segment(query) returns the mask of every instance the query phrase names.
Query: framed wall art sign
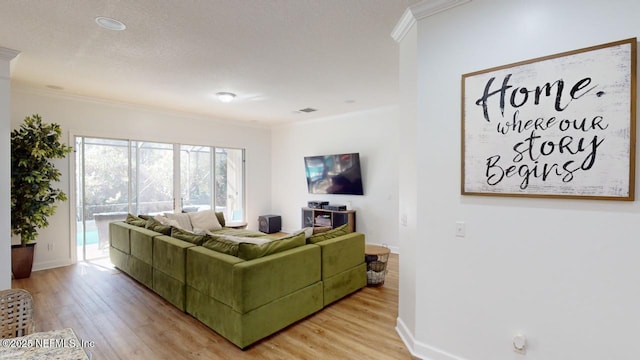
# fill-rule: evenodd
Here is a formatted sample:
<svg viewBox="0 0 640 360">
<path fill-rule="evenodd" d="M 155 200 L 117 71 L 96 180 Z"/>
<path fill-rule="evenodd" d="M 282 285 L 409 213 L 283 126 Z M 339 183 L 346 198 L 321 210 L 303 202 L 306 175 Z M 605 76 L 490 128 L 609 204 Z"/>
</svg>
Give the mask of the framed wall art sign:
<svg viewBox="0 0 640 360">
<path fill-rule="evenodd" d="M 475 72 L 462 75 L 462 176 L 461 191 L 463 195 L 486 195 L 621 200 L 633 200 L 635 176 L 636 56 L 637 39 L 633 38 Z"/>
</svg>

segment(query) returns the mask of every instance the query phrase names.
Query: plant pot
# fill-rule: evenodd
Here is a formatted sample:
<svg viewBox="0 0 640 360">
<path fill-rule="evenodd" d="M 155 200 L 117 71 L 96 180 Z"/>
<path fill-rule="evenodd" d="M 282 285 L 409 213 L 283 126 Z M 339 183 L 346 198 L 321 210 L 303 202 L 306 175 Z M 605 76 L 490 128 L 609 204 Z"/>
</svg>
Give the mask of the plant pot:
<svg viewBox="0 0 640 360">
<path fill-rule="evenodd" d="M 28 244 L 12 245 L 11 252 L 11 256 L 12 272 L 15 279 L 21 279 L 30 277 L 32 269 L 34 253 L 36 243 L 30 243 Z"/>
</svg>

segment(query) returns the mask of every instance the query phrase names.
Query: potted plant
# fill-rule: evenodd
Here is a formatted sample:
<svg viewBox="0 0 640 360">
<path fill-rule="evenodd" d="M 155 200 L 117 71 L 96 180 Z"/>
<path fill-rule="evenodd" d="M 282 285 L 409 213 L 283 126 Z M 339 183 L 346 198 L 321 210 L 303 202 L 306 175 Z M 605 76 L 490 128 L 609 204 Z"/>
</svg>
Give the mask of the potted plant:
<svg viewBox="0 0 640 360">
<path fill-rule="evenodd" d="M 23 124 L 11 132 L 11 229 L 13 234 L 20 236 L 20 245 L 12 245 L 12 270 L 15 279 L 29 277 L 31 273 L 35 243 L 39 229 L 49 225 L 48 217 L 54 215 L 57 207 L 56 202 L 66 200 L 66 195 L 58 188 L 53 188 L 53 183 L 59 181 L 61 174 L 51 161 L 53 159 L 61 159 L 71 152 L 72 148 L 60 142 L 62 132 L 60 126 L 54 123 L 50 124 L 43 123 L 39 114 L 25 117 Z"/>
</svg>

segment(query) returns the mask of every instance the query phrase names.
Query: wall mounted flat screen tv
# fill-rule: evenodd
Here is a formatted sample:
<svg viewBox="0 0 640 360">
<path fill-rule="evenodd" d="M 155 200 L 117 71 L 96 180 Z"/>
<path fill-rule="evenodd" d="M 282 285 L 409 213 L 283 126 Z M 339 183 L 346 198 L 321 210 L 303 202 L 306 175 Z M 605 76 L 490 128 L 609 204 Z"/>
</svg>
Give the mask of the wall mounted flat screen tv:
<svg viewBox="0 0 640 360">
<path fill-rule="evenodd" d="M 363 189 L 359 153 L 350 153 L 346 154 L 342 154 L 315 156 L 308 156 L 304 158 L 308 190 L 310 194 L 334 194 L 357 195 L 363 195 Z"/>
</svg>

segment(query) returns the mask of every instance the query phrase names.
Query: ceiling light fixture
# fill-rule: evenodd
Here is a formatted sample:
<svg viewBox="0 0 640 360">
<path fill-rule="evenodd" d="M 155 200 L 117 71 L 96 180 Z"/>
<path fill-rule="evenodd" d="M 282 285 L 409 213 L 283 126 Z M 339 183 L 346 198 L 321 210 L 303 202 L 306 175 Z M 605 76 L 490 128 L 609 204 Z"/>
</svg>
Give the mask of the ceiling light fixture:
<svg viewBox="0 0 640 360">
<path fill-rule="evenodd" d="M 233 101 L 236 96 L 234 93 L 226 92 L 218 92 L 216 94 L 219 100 L 224 103 L 228 103 L 232 101 Z"/>
<path fill-rule="evenodd" d="M 95 18 L 95 22 L 100 26 L 105 29 L 117 31 L 121 31 L 126 29 L 126 25 L 122 22 L 116 19 L 105 17 L 100 16 Z"/>
</svg>

